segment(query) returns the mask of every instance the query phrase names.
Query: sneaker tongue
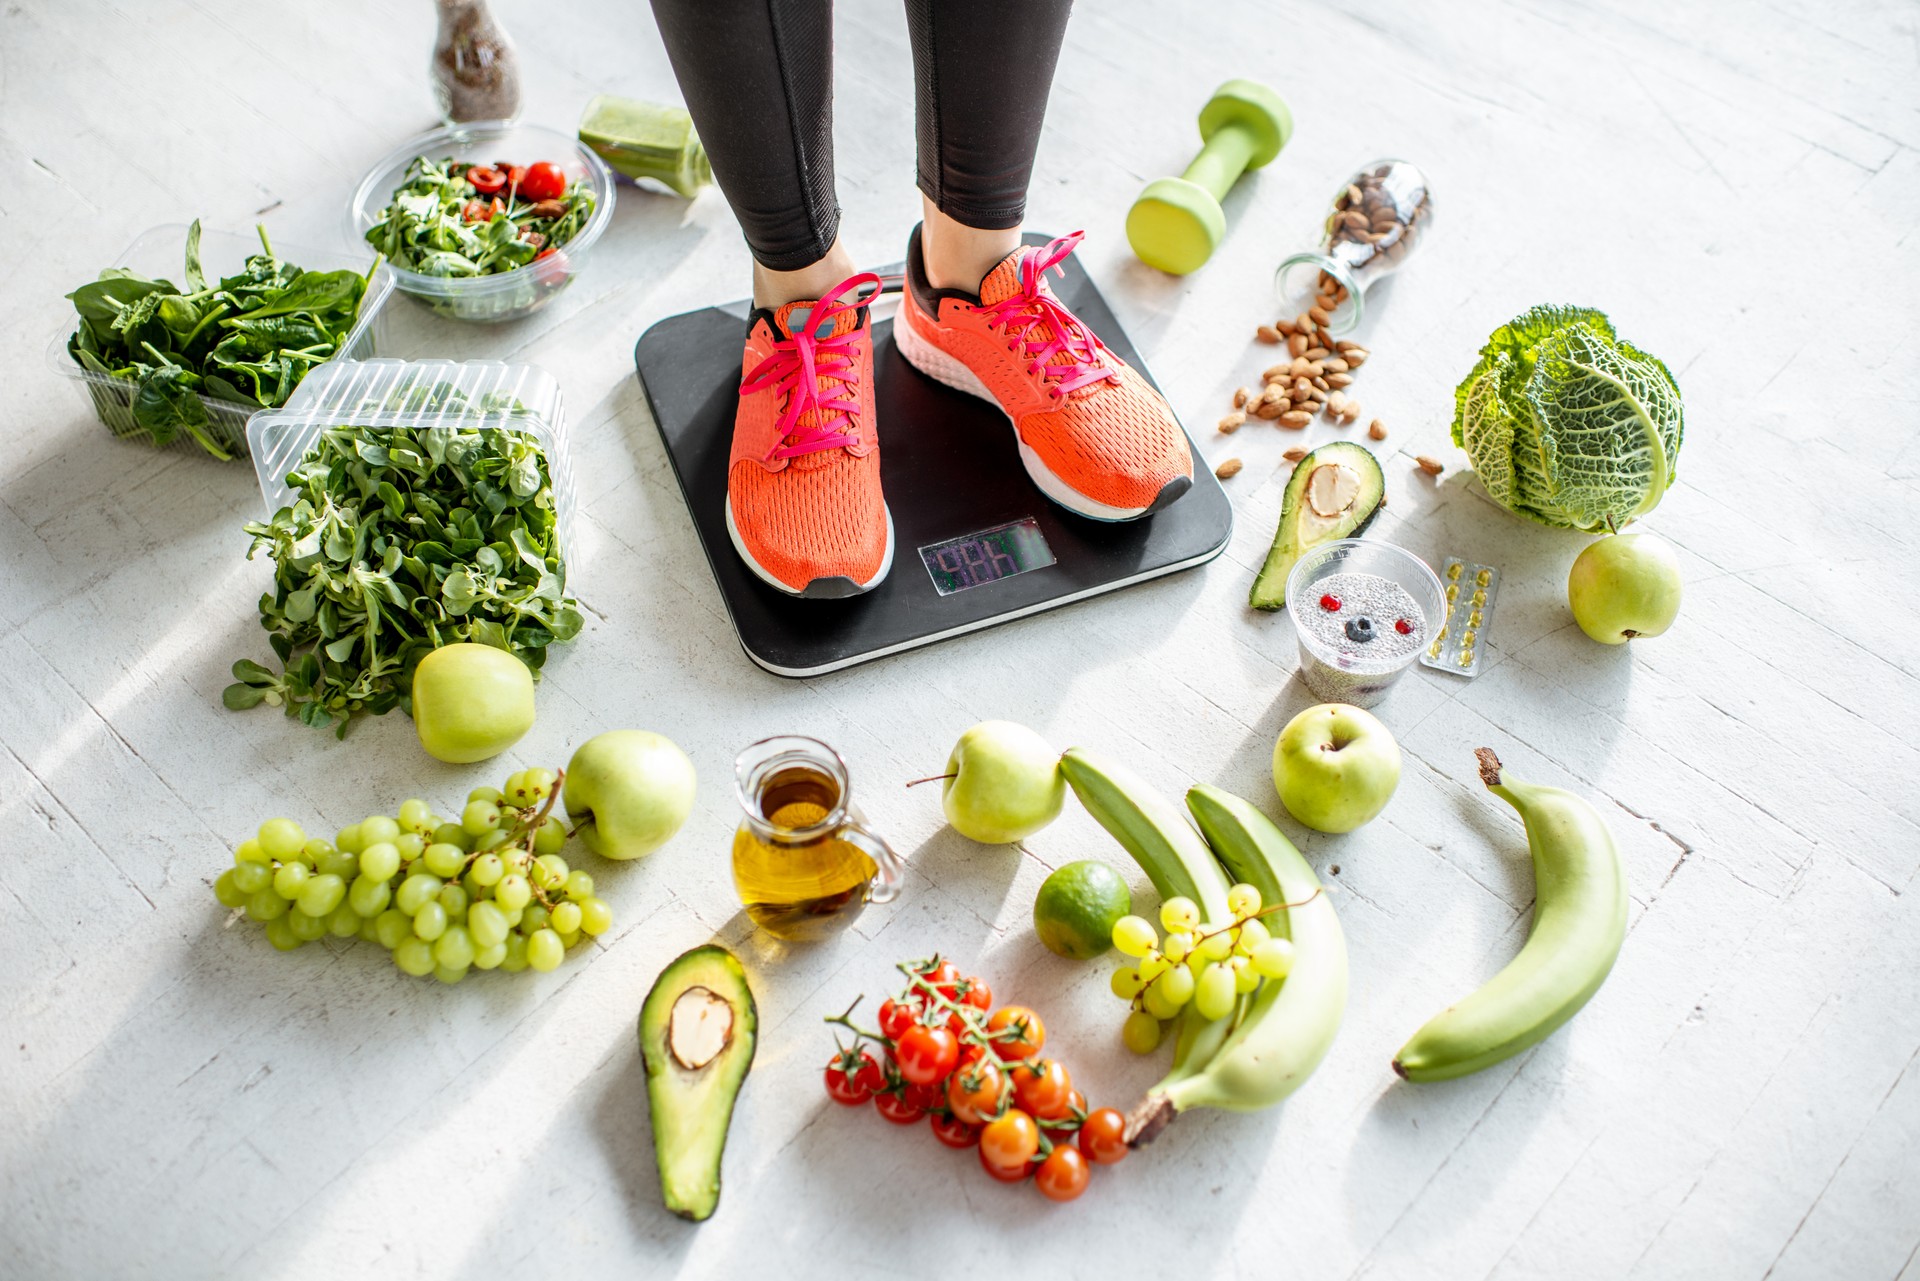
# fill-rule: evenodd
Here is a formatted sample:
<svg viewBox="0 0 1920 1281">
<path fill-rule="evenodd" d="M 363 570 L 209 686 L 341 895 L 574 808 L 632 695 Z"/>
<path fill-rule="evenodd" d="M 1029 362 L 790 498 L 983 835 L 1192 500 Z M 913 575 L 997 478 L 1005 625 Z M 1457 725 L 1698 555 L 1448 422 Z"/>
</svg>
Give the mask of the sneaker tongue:
<svg viewBox="0 0 1920 1281">
<path fill-rule="evenodd" d="M 805 328 L 816 302 L 809 300 L 801 300 L 782 305 L 773 312 L 776 327 L 782 337 L 791 338 L 797 330 Z M 833 324 L 821 337 L 835 337 L 845 334 L 858 326 L 865 314 L 865 308 L 847 309 L 837 315 Z"/>
</svg>

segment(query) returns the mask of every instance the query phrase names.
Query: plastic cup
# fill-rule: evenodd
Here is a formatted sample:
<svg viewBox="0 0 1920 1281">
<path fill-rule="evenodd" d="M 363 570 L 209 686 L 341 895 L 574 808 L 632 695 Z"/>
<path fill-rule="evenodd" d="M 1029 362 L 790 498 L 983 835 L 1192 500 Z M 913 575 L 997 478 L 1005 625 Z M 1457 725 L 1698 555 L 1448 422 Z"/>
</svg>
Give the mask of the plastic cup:
<svg viewBox="0 0 1920 1281">
<path fill-rule="evenodd" d="M 1346 539 L 1324 544 L 1301 557 L 1290 574 L 1285 595 L 1300 649 L 1301 675 L 1310 690 L 1323 700 L 1370 708 L 1381 702 L 1442 624 L 1446 614 L 1444 593 L 1439 578 L 1422 559 L 1395 545 L 1375 540 Z M 1372 574 L 1398 585 L 1410 594 L 1424 615 L 1418 643 L 1399 655 L 1383 655 L 1368 645 L 1356 643 L 1329 644 L 1313 633 L 1303 619 L 1303 612 L 1317 607 L 1319 581 L 1340 573 Z"/>
</svg>

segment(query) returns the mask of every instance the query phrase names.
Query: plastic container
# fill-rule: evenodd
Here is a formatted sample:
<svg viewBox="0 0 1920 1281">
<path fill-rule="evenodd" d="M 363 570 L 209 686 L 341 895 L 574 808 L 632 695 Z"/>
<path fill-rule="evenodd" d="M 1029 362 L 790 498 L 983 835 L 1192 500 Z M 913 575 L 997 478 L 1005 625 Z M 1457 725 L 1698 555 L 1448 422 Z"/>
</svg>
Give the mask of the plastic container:
<svg viewBox="0 0 1920 1281">
<path fill-rule="evenodd" d="M 1309 304 L 1326 306 L 1331 315 L 1329 330 L 1338 336 L 1352 331 L 1360 323 L 1366 289 L 1396 271 L 1431 231 L 1433 209 L 1428 178 L 1419 168 L 1404 160 L 1384 159 L 1369 163 L 1350 175 L 1333 197 L 1317 249 L 1289 255 L 1276 270 L 1275 293 L 1285 307 L 1304 311 Z"/>
<path fill-rule="evenodd" d="M 537 366 L 486 361 L 373 361 L 328 363 L 306 379 L 283 408 L 258 412 L 246 427 L 256 473 L 269 517 L 296 499 L 286 475 L 311 452 L 323 430 L 338 427 L 387 428 L 450 428 L 523 431 L 534 438 L 546 458 L 563 558 L 572 545 L 576 503 L 563 400 L 556 378 Z"/>
<path fill-rule="evenodd" d="M 1382 701 L 1401 674 L 1416 661 L 1446 617 L 1447 606 L 1440 580 L 1422 559 L 1393 544 L 1375 540 L 1343 539 L 1322 545 L 1301 557 L 1289 576 L 1285 598 L 1299 644 L 1302 678 L 1316 697 L 1368 708 Z M 1355 587 L 1370 588 L 1384 609 L 1355 610 Z M 1324 589 L 1335 575 L 1353 575 L 1386 583 L 1341 580 L 1347 600 Z M 1362 618 L 1378 631 L 1373 641 L 1348 639 Z M 1325 608 L 1323 596 L 1339 602 L 1335 609 Z M 1410 629 L 1402 634 L 1396 626 L 1404 620 Z"/>
<path fill-rule="evenodd" d="M 402 185 L 412 160 L 421 156 L 485 164 L 503 160 L 526 166 L 542 160 L 559 165 L 570 182 L 583 179 L 592 189 L 595 207 L 579 233 L 549 256 L 513 270 L 485 276 L 440 277 L 391 266 L 398 289 L 441 314 L 464 322 L 495 323 L 518 319 L 546 305 L 572 282 L 586 255 L 608 225 L 615 200 L 614 176 L 603 161 L 571 135 L 539 126 L 489 121 L 446 126 L 411 138 L 374 166 L 360 183 L 349 205 L 349 235 L 359 245 Z"/>
<path fill-rule="evenodd" d="M 153 445 L 149 436 L 133 419 L 134 384 L 87 370 L 74 360 L 67 347 L 78 323 L 69 315 L 47 346 L 48 367 L 73 382 L 100 421 L 117 437 Z M 111 265 L 154 279 L 165 279 L 184 287 L 187 224 L 167 224 L 143 231 Z M 362 360 L 374 357 L 390 335 L 384 307 L 395 285 L 393 273 L 383 264 L 376 269 L 362 297 L 356 321 L 333 360 Z M 258 234 L 203 229 L 200 243 L 203 271 L 209 281 L 238 272 L 248 257 L 262 250 Z M 208 412 L 210 436 L 236 457 L 247 454 L 247 421 L 261 406 L 196 396 Z M 350 270 L 365 273 L 376 261 L 372 252 L 349 254 L 274 240 L 273 249 L 282 261 L 316 271 Z M 163 449 L 205 454 L 197 441 L 183 433 Z"/>
</svg>

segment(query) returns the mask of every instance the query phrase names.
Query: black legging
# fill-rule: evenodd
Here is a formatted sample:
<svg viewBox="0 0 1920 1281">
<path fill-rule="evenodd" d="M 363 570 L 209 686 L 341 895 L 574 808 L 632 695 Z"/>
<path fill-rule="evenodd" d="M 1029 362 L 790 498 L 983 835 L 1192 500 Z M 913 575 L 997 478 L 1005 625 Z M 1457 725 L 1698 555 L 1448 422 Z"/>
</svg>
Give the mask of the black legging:
<svg viewBox="0 0 1920 1281">
<path fill-rule="evenodd" d="M 840 213 L 833 176 L 831 0 L 651 0 L 659 29 L 714 174 L 738 219 L 756 260 L 771 271 L 794 271 L 821 260 L 836 239 Z M 1072 0 L 905 0 L 916 76 L 918 186 L 943 213 L 966 226 L 1001 230 L 1021 223 L 1046 103 Z"/>
</svg>

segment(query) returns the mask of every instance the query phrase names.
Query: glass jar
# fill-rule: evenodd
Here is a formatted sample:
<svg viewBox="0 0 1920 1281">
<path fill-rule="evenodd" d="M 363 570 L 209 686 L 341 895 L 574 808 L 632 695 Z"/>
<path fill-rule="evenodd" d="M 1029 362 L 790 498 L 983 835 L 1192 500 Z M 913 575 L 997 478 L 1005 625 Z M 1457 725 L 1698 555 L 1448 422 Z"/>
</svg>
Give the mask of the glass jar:
<svg viewBox="0 0 1920 1281">
<path fill-rule="evenodd" d="M 521 95 L 518 55 L 510 38 L 496 21 L 485 0 L 438 0 L 438 26 L 435 48 L 430 63 L 430 79 L 437 107 L 445 124 L 479 121 L 512 121 L 518 117 Z"/>
<path fill-rule="evenodd" d="M 1276 292 L 1285 307 L 1303 311 L 1309 306 L 1321 306 L 1331 315 L 1327 328 L 1336 335 L 1352 332 L 1361 319 L 1365 290 L 1397 270 L 1430 231 L 1433 209 L 1427 176 L 1416 166 L 1404 160 L 1384 159 L 1372 162 L 1351 175 L 1333 197 L 1318 249 L 1293 254 L 1280 264 L 1275 277 Z"/>
</svg>

